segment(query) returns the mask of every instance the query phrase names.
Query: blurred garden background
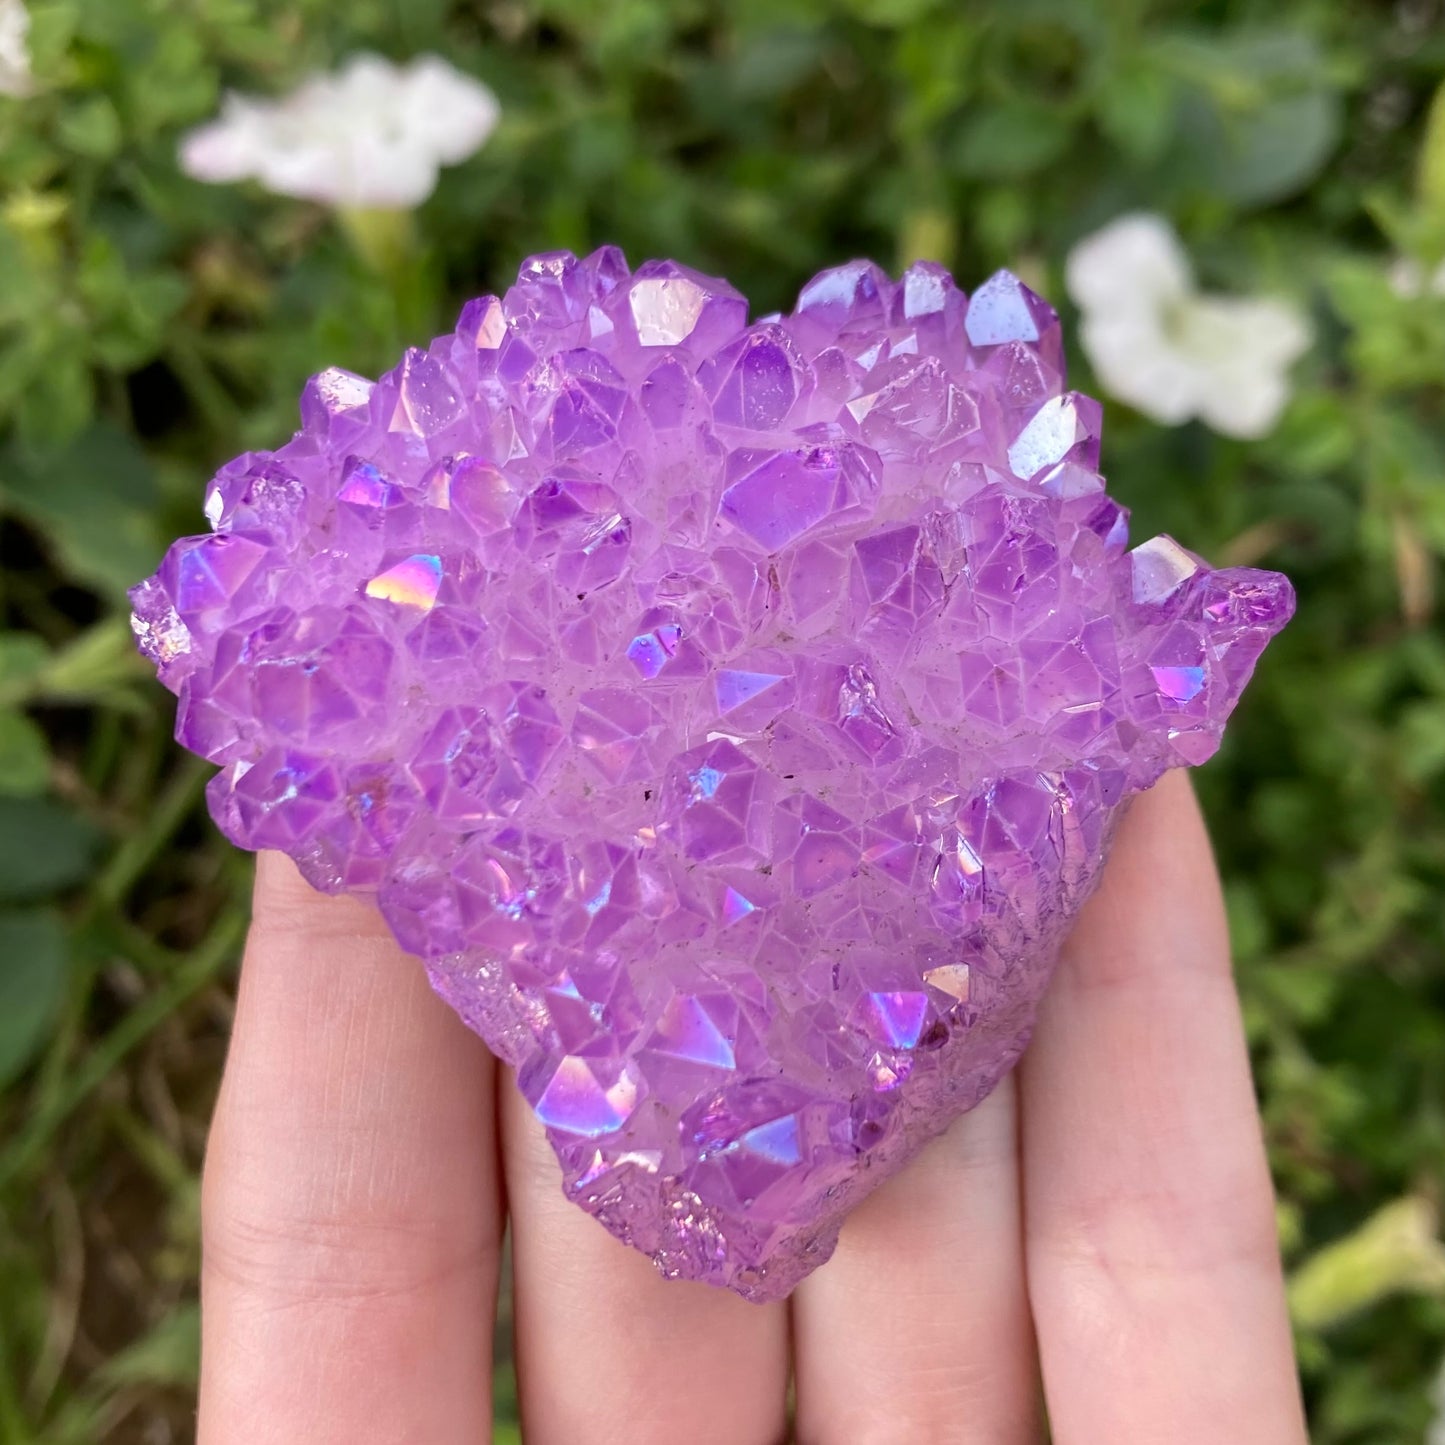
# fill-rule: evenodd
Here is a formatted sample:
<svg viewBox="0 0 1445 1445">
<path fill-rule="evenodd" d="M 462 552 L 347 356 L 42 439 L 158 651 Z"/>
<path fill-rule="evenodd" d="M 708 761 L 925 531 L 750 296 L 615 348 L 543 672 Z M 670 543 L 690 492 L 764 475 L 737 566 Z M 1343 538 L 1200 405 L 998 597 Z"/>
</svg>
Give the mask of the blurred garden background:
<svg viewBox="0 0 1445 1445">
<path fill-rule="evenodd" d="M 1176 228 L 1203 291 L 1283 302 L 1300 352 L 1267 418 L 1183 420 L 1099 353 L 1072 355 L 1076 383 L 1106 398 L 1105 467 L 1141 538 L 1167 529 L 1216 561 L 1279 567 L 1299 586 L 1300 615 L 1267 655 L 1219 755 L 1198 777 L 1226 878 L 1237 960 L 1275 1176 L 1313 1436 L 1324 1445 L 1420 1443 L 1445 1407 L 1435 1384 L 1445 1350 L 1445 1253 L 1437 1239 L 1445 1173 L 1445 600 L 1438 596 L 1445 521 L 1445 0 L 271 0 L 0 0 L 0 1211 L 0 1442 L 170 1442 L 190 1439 L 197 1349 L 198 1174 L 246 918 L 249 862 L 221 842 L 203 813 L 205 769 L 171 742 L 173 704 L 134 654 L 124 596 L 176 534 L 201 530 L 204 482 L 231 455 L 288 437 L 304 377 L 332 363 L 373 375 L 451 323 L 464 298 L 506 286 L 529 251 L 620 243 L 633 261 L 664 254 L 732 279 L 762 312 L 787 307 L 814 270 L 863 254 L 896 271 L 918 256 L 947 262 L 966 287 L 1008 264 L 1060 307 L 1076 336 L 1067 260 L 1079 242 L 1124 214 L 1150 212 Z M 200 180 L 247 166 L 186 135 L 219 114 L 226 90 L 279 98 L 364 51 L 401 61 L 432 53 L 491 89 L 499 106 L 429 195 L 322 194 L 314 179 Z M 510 1415 L 504 1360 L 498 1418 Z"/>
</svg>

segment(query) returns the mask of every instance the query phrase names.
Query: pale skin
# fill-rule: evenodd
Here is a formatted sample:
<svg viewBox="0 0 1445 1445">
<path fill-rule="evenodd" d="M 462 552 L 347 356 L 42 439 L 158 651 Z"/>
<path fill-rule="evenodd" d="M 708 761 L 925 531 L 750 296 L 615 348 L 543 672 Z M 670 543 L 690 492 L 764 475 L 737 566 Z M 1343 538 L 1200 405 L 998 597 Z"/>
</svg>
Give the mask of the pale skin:
<svg viewBox="0 0 1445 1445">
<path fill-rule="evenodd" d="M 262 856 L 235 1027 L 205 1172 L 201 1445 L 475 1445 L 490 1438 L 493 1317 L 504 1223 L 513 1233 L 518 1375 L 528 1445 L 772 1445 L 790 1438 L 808 1445 L 1022 1445 L 1043 1440 L 1045 1414 L 1057 1445 L 1302 1445 L 1306 1441 L 1276 1243 L 1272 1195 L 1231 972 L 1217 873 L 1187 779 L 1174 773 L 1137 801 L 1121 826 L 1104 882 L 1068 941 L 1024 1064 L 985 1104 L 956 1123 L 850 1217 L 836 1255 L 785 1303 L 759 1307 L 704 1285 L 668 1283 L 561 1196 L 558 1166 L 510 1078 L 429 989 L 368 904 L 314 895 L 284 858 Z"/>
</svg>

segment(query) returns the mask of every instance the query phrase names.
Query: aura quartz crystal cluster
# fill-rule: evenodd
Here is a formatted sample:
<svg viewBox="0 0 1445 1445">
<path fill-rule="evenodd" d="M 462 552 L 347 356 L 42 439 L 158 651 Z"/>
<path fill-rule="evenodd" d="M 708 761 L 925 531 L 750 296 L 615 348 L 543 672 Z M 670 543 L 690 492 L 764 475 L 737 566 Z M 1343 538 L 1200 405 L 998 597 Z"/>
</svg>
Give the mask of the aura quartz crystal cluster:
<svg viewBox="0 0 1445 1445">
<path fill-rule="evenodd" d="M 1020 1056 L 1064 931 L 1097 880 L 1119 810 L 1166 769 L 1209 757 L 1263 647 L 1293 608 L 1285 578 L 1251 569 L 1215 570 L 1165 536 L 1128 550 L 1126 517 L 1099 477 L 1100 406 L 1065 387 L 1058 318 L 1011 274 L 997 273 L 968 298 L 939 266 L 919 262 L 896 283 L 864 261 L 819 274 L 788 315 L 749 322 L 747 301 L 729 285 L 665 260 L 630 269 L 614 247 L 581 260 L 558 252 L 529 259 L 506 296 L 470 302 L 455 329 L 375 383 L 332 369 L 307 385 L 294 439 L 224 466 L 205 495 L 212 534 L 180 540 L 133 597 L 139 642 L 179 700 L 178 739 L 221 767 L 208 792 L 214 818 L 239 846 L 285 850 L 319 889 L 373 894 L 403 947 L 422 958 L 436 989 L 509 1065 L 558 1153 L 569 1197 L 671 1276 L 709 1281 L 759 1301 L 781 1296 L 828 1256 L 847 1210 L 999 1080 Z"/>
</svg>

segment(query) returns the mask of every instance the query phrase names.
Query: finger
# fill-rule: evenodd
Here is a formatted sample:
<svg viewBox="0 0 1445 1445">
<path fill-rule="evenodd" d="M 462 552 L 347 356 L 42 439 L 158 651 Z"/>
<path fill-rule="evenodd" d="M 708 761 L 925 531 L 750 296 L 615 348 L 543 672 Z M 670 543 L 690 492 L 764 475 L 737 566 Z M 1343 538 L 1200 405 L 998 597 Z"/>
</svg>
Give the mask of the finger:
<svg viewBox="0 0 1445 1445">
<path fill-rule="evenodd" d="M 793 1297 L 799 1439 L 809 1445 L 946 1439 L 959 1445 L 1021 1445 L 1038 1440 L 1037 1369 L 1024 1280 L 1016 1131 L 1016 1091 L 1008 1078 L 982 1105 L 960 1118 L 848 1217 L 834 1258 L 804 1282 Z"/>
<path fill-rule="evenodd" d="M 232 1044 L 208 1150 L 203 1197 L 203 1357 L 199 1437 L 203 1445 L 323 1445 L 327 1442 L 477 1442 L 490 1431 L 490 1352 L 501 1222 L 494 1134 L 493 1066 L 483 1046 L 428 989 L 421 963 L 399 951 L 375 910 L 358 900 L 329 899 L 310 891 L 288 861 L 272 854 L 258 860 L 254 924 L 246 953 Z"/>
<path fill-rule="evenodd" d="M 1172 774 L 1136 802 L 1121 826 L 1101 889 L 1080 918 L 1045 1001 L 1021 1081 L 1028 1272 L 1050 1420 L 1058 1445 L 1167 1440 L 1173 1445 L 1293 1445 L 1304 1440 L 1275 1232 L 1273 1201 L 1229 960 L 1225 918 L 1209 844 L 1187 780 Z"/>
<path fill-rule="evenodd" d="M 535 1117 L 510 1079 L 502 1084 L 503 1141 L 512 1227 L 518 1379 L 525 1436 L 530 1445 L 653 1445 L 773 1445 L 785 1436 L 788 1351 L 786 1306 L 750 1304 L 729 1292 L 701 1284 L 663 1280 L 644 1256 L 620 1243 L 564 1196 L 560 1168 Z"/>
</svg>

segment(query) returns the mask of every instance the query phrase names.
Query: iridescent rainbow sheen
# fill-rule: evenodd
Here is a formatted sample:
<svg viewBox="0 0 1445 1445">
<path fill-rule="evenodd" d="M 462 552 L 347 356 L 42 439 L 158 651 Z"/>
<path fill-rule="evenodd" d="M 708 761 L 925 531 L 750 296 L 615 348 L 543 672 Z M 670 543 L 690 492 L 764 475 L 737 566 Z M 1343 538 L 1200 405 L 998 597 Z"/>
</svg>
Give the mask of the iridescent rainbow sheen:
<svg viewBox="0 0 1445 1445">
<path fill-rule="evenodd" d="M 441 584 L 443 572 L 440 556 L 426 554 L 417 554 L 395 564 L 368 581 L 364 590 L 368 597 L 424 611 L 429 610 L 435 604 Z"/>
</svg>

